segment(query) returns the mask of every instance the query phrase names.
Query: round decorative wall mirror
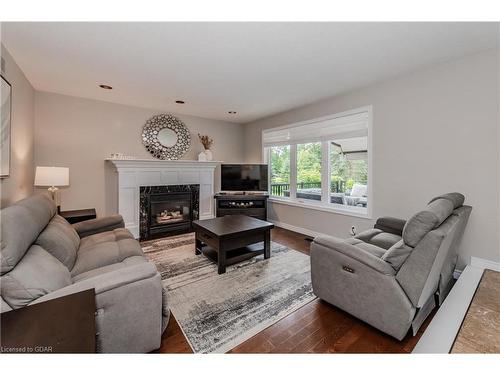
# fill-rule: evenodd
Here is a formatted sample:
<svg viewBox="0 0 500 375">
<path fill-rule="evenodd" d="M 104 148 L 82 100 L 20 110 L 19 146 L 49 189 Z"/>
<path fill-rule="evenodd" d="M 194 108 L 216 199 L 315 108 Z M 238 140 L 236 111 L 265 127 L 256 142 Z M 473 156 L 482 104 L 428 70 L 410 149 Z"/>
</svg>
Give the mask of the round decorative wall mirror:
<svg viewBox="0 0 500 375">
<path fill-rule="evenodd" d="M 164 128 L 158 132 L 158 134 L 157 138 L 160 144 L 166 147 L 172 147 L 176 144 L 178 139 L 177 135 L 173 130 L 166 128 Z"/>
<path fill-rule="evenodd" d="M 147 150 L 156 158 L 167 160 L 176 160 L 180 158 L 189 150 L 191 138 L 189 131 L 182 121 L 171 115 L 167 114 L 161 114 L 153 117 L 148 120 L 144 126 L 142 134 L 143 143 Z"/>
</svg>

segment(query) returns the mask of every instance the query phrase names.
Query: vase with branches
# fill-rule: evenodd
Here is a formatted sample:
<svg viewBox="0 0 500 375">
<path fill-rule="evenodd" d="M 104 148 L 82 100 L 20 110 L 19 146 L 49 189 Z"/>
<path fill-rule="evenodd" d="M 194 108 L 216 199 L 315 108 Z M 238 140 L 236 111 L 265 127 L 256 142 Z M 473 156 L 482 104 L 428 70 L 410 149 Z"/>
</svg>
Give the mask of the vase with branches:
<svg viewBox="0 0 500 375">
<path fill-rule="evenodd" d="M 212 152 L 210 149 L 213 143 L 213 139 L 212 139 L 207 135 L 202 135 L 198 133 L 198 135 L 200 142 L 203 146 L 204 147 L 204 151 L 203 152 L 199 154 L 199 160 L 202 161 L 209 161 L 213 160 L 213 157 Z"/>
<path fill-rule="evenodd" d="M 210 148 L 213 143 L 213 139 L 212 139 L 207 135 L 202 135 L 198 133 L 198 135 L 199 139 L 205 150 L 210 150 Z"/>
</svg>

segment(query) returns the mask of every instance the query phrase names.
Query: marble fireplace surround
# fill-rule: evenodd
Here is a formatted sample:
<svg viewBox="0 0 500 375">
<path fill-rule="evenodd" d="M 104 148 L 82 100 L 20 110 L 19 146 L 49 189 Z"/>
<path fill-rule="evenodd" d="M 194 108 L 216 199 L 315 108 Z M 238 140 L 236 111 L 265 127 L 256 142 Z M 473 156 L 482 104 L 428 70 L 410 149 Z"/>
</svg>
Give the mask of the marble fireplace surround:
<svg viewBox="0 0 500 375">
<path fill-rule="evenodd" d="M 122 215 L 125 223 L 125 227 L 131 231 L 135 238 L 140 238 L 140 186 L 199 185 L 199 219 L 206 219 L 215 217 L 214 198 L 214 171 L 219 162 L 203 162 L 183 160 L 171 161 L 148 159 L 123 160 L 119 159 L 105 159 L 114 165 L 118 174 L 118 213 Z"/>
</svg>

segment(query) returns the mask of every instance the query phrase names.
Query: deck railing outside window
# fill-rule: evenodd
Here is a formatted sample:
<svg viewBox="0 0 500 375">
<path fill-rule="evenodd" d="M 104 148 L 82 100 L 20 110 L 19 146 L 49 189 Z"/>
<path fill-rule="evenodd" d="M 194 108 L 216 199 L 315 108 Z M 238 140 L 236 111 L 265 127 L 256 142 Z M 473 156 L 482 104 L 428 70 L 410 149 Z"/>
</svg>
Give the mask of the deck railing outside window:
<svg viewBox="0 0 500 375">
<path fill-rule="evenodd" d="M 281 197 L 286 196 L 285 192 L 289 192 L 290 188 L 290 183 L 272 183 L 271 186 L 271 195 L 274 196 Z M 331 181 L 331 193 L 343 193 L 346 191 L 345 186 L 345 181 Z M 301 182 L 297 184 L 297 190 L 303 189 L 314 188 L 321 188 L 321 182 Z"/>
</svg>

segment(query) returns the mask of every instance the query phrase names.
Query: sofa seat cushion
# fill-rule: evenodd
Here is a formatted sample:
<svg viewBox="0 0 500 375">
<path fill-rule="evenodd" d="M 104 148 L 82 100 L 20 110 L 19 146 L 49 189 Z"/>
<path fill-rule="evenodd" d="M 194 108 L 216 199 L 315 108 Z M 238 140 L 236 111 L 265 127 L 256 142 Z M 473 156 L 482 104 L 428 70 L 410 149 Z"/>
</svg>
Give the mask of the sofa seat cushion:
<svg viewBox="0 0 500 375">
<path fill-rule="evenodd" d="M 137 264 L 149 262 L 146 258 L 142 256 L 132 256 L 124 259 L 123 261 L 94 269 L 86 272 L 81 273 L 73 277 L 72 279 L 74 283 L 98 276 L 120 269 L 132 266 Z"/>
<path fill-rule="evenodd" d="M 376 246 L 386 250 L 388 249 L 401 240 L 401 236 L 395 234 L 384 232 L 379 229 L 369 229 L 369 230 L 362 232 L 354 237 L 357 239 L 359 239 L 365 242 Z"/>
<path fill-rule="evenodd" d="M 77 253 L 77 259 L 71 273 L 73 277 L 82 273 L 112 264 L 121 262 L 125 259 L 132 256 L 144 256 L 138 241 L 134 239 L 133 235 L 126 228 L 120 228 L 110 231 L 96 234 L 83 238 L 80 242 L 80 247 Z"/>
<path fill-rule="evenodd" d="M 363 241 L 359 239 L 355 238 L 350 238 L 345 240 L 346 243 L 353 245 L 379 258 L 383 256 L 385 252 L 385 249 L 379 247 Z"/>
<path fill-rule="evenodd" d="M 32 245 L 13 270 L 4 275 L 0 279 L 0 286 L 2 298 L 14 309 L 20 308 L 45 295 L 72 284 L 71 276 L 67 268 L 57 259 L 38 245 Z"/>
<path fill-rule="evenodd" d="M 75 263 L 77 251 L 80 243 L 80 238 L 74 228 L 62 217 L 58 215 L 55 215 L 44 230 L 40 234 L 35 243 L 43 248 L 55 257 L 61 262 L 70 270 L 72 269 Z"/>
</svg>

